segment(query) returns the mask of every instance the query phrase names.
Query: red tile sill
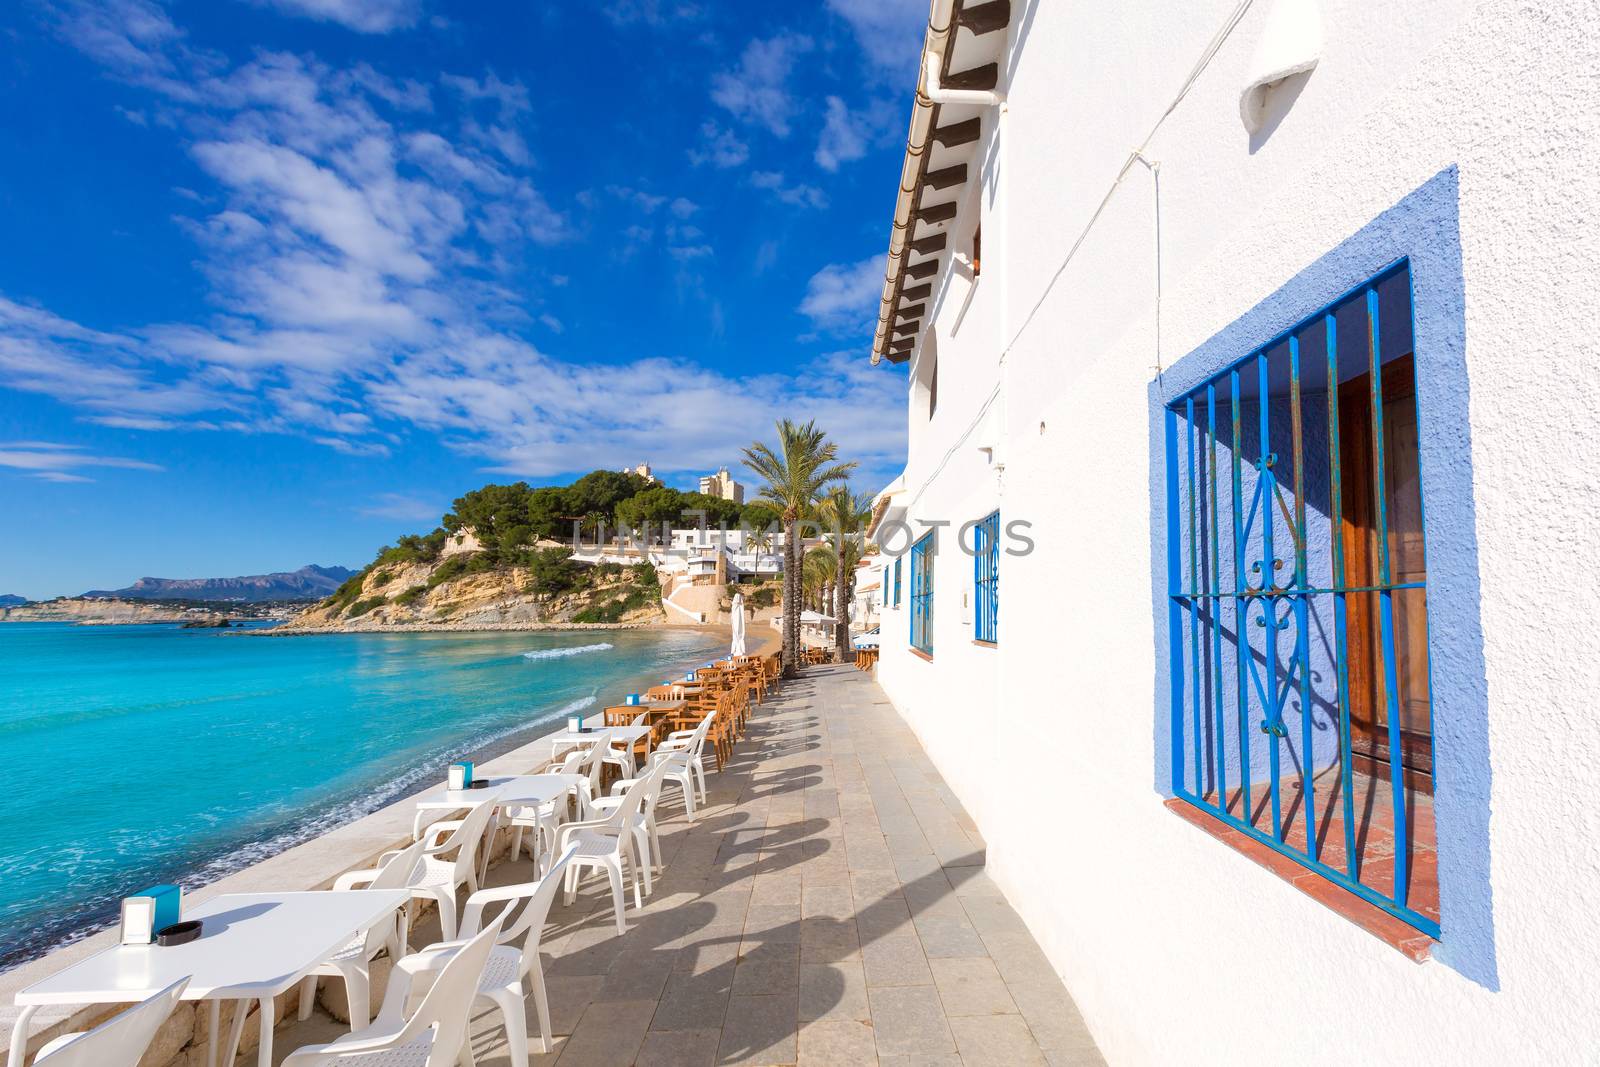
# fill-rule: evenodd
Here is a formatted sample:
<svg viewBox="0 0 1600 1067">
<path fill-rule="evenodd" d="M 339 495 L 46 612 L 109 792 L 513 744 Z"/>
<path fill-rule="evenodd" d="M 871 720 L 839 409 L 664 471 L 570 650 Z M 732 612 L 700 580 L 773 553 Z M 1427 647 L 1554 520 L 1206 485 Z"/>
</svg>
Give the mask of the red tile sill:
<svg viewBox="0 0 1600 1067">
<path fill-rule="evenodd" d="M 909 649 L 911 654 L 926 661 L 931 662 L 933 661 L 933 656 L 914 647 Z"/>
<path fill-rule="evenodd" d="M 1299 890 L 1417 963 L 1428 961 L 1436 941 L 1372 904 L 1189 803 L 1177 798 L 1170 798 L 1164 802 L 1169 810 L 1270 871 Z"/>
</svg>

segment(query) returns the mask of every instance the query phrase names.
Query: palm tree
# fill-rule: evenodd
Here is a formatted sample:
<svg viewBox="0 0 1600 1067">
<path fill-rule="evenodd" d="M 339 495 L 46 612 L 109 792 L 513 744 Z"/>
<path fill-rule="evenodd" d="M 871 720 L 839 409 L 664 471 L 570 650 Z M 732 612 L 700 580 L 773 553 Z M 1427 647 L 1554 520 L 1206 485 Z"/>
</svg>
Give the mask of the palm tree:
<svg viewBox="0 0 1600 1067">
<path fill-rule="evenodd" d="M 745 543 L 745 550 L 754 554 L 758 576 L 763 556 L 771 552 L 773 547 L 773 535 L 770 528 L 762 528 L 751 532 Z"/>
<path fill-rule="evenodd" d="M 777 423 L 778 442 L 776 450 L 759 441 L 744 449 L 744 464 L 765 482 L 757 496 L 779 512 L 784 525 L 783 657 L 785 675 L 794 675 L 798 662 L 801 567 L 799 548 L 799 520 L 808 517 L 820 492 L 831 483 L 845 479 L 856 465 L 852 462 L 838 462 L 836 445 L 811 421 L 801 425 L 784 418 Z"/>
<path fill-rule="evenodd" d="M 835 556 L 834 577 L 834 603 L 830 612 L 835 618 L 836 662 L 845 662 L 850 653 L 848 611 L 853 591 L 855 568 L 862 554 L 862 533 L 871 516 L 872 497 L 852 492 L 848 484 L 838 484 L 831 489 L 818 505 L 818 520 L 825 532 L 825 536 Z"/>
<path fill-rule="evenodd" d="M 809 605 L 823 614 L 827 614 L 826 594 L 831 584 L 835 581 L 837 560 L 832 548 L 827 545 L 817 545 L 805 553 L 801 568 L 804 599 Z"/>
</svg>

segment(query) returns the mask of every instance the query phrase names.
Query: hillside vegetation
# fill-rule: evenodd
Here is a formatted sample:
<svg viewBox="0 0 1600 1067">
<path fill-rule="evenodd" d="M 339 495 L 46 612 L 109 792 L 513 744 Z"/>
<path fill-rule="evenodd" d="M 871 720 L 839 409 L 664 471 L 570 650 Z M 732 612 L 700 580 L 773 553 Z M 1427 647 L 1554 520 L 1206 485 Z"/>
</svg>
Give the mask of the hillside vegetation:
<svg viewBox="0 0 1600 1067">
<path fill-rule="evenodd" d="M 653 566 L 583 565 L 571 559 L 573 533 L 588 537 L 623 526 L 695 525 L 703 512 L 707 524 L 750 522 L 761 526 L 772 520 L 768 512 L 696 493 L 682 493 L 630 473 L 594 471 L 568 486 L 532 488 L 525 483 L 485 486 L 459 497 L 432 532 L 402 536 L 379 550 L 371 563 L 345 581 L 333 594 L 295 618 L 285 629 L 353 629 L 405 625 L 509 626 L 563 623 L 613 623 L 660 619 L 659 587 Z"/>
</svg>

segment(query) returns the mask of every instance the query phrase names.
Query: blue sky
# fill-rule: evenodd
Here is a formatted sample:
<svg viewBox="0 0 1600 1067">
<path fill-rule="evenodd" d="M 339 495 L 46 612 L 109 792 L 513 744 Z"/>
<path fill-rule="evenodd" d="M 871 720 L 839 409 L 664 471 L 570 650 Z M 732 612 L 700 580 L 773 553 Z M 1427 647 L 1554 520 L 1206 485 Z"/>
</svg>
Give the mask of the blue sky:
<svg viewBox="0 0 1600 1067">
<path fill-rule="evenodd" d="M 428 529 L 456 494 L 492 480 L 563 481 L 577 472 L 649 461 L 670 484 L 690 487 L 785 415 L 819 419 L 874 489 L 898 471 L 904 455 L 903 372 L 867 363 L 926 0 L 818 0 L 793 5 L 704 0 L 451 4 L 436 0 L 134 0 L 22 2 L 0 10 L 0 228 L 0 487 L 8 513 L 0 539 L 0 591 L 45 596 L 123 585 L 137 576 L 213 576 L 291 568 L 310 562 L 358 565 L 395 534 Z"/>
</svg>

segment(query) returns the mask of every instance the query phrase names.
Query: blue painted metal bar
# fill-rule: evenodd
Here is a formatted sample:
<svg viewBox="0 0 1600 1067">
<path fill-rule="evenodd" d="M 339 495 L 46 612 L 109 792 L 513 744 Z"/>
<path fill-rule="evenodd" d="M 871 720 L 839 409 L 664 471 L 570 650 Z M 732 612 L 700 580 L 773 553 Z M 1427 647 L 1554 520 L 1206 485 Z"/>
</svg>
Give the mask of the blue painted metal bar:
<svg viewBox="0 0 1600 1067">
<path fill-rule="evenodd" d="M 1270 369 L 1266 349 L 1257 354 L 1260 467 L 1260 483 L 1258 491 L 1269 503 L 1262 513 L 1262 557 L 1259 564 L 1262 572 L 1263 588 L 1276 589 L 1274 527 L 1272 507 L 1275 455 L 1271 452 L 1270 413 Z M 1279 735 L 1283 729 L 1279 709 L 1264 702 L 1261 729 L 1270 737 L 1269 760 L 1271 807 L 1274 839 L 1282 841 Z M 1265 649 L 1266 647 L 1264 692 L 1275 699 L 1277 691 L 1278 643 L 1278 625 L 1275 599 L 1269 599 L 1264 606 Z"/>
<path fill-rule="evenodd" d="M 1310 682 L 1310 640 L 1308 583 L 1305 455 L 1303 445 L 1303 433 L 1299 338 L 1295 335 L 1290 338 L 1291 415 L 1292 425 L 1294 474 L 1293 490 L 1295 501 L 1294 517 L 1295 571 L 1295 613 L 1297 629 L 1297 651 L 1302 729 L 1300 771 L 1308 853 L 1314 861 L 1321 858 L 1316 829 L 1314 767 L 1314 742 Z"/>
<path fill-rule="evenodd" d="M 1184 676 L 1182 654 L 1182 619 L 1178 596 L 1182 583 L 1179 513 L 1177 434 L 1177 413 L 1169 407 L 1165 414 L 1165 449 L 1167 464 L 1167 560 L 1169 581 L 1168 622 L 1169 681 L 1172 695 L 1171 768 L 1172 785 L 1175 793 L 1182 791 L 1184 733 L 1183 728 Z"/>
<path fill-rule="evenodd" d="M 1408 583 L 1392 583 L 1385 585 L 1351 586 L 1335 588 L 1308 587 L 1305 592 L 1311 595 L 1328 595 L 1344 593 L 1379 592 L 1386 590 L 1401 591 L 1411 589 L 1426 589 L 1426 582 L 1412 582 Z M 1250 589 L 1247 588 L 1242 594 L 1228 593 L 1215 594 L 1207 592 L 1190 593 L 1182 594 L 1199 599 L 1205 599 L 1215 595 L 1227 600 L 1241 594 L 1247 599 L 1267 599 L 1280 595 L 1274 592 Z"/>
<path fill-rule="evenodd" d="M 1252 766 L 1250 757 L 1246 665 L 1249 660 L 1246 611 L 1245 546 L 1242 500 L 1242 454 L 1243 450 L 1240 371 L 1236 368 L 1230 372 L 1232 435 L 1231 447 L 1232 471 L 1232 527 L 1235 583 L 1234 626 L 1237 713 L 1241 761 L 1242 812 L 1246 820 L 1253 818 L 1252 795 Z"/>
<path fill-rule="evenodd" d="M 1426 657 L 1428 724 L 1427 736 L 1431 739 L 1434 735 L 1433 726 L 1433 703 L 1431 697 L 1433 691 L 1431 664 L 1431 642 L 1428 636 L 1428 619 L 1425 594 L 1422 600 L 1423 645 Z M 1423 468 L 1424 456 L 1419 453 L 1418 460 L 1419 486 L 1417 498 L 1419 528 L 1424 532 L 1421 549 L 1423 556 L 1423 573 L 1428 574 L 1426 540 L 1426 494 L 1421 490 L 1428 482 Z M 1414 282 L 1408 259 L 1402 265 L 1406 282 L 1407 308 L 1414 309 Z M 1418 426 L 1423 425 L 1420 391 L 1413 391 L 1414 417 Z M 1437 790 L 1438 768 L 1430 750 L 1429 771 L 1430 776 Z M 1392 583 L 1391 589 L 1424 588 L 1426 583 Z"/>
<path fill-rule="evenodd" d="M 998 537 L 999 515 L 997 510 L 974 524 L 973 563 L 974 616 L 975 638 L 981 641 L 994 642 L 997 638 L 998 591 Z"/>
<path fill-rule="evenodd" d="M 1218 803 L 1225 806 L 1227 802 L 1227 785 L 1225 741 L 1222 631 L 1218 614 L 1221 607 L 1220 599 L 1211 599 L 1207 616 L 1212 638 L 1215 717 L 1214 738 Z M 1217 504 L 1217 486 L 1216 389 L 1214 382 L 1207 384 L 1207 472 L 1210 559 L 1207 592 L 1212 595 L 1220 593 L 1220 575 Z"/>
<path fill-rule="evenodd" d="M 1231 417 L 1233 582 L 1223 589 L 1217 409 L 1220 374 L 1177 397 L 1166 408 L 1170 668 L 1173 692 L 1171 769 L 1173 793 L 1430 936 L 1438 937 L 1438 922 L 1410 906 L 1411 853 L 1397 628 L 1394 594 L 1408 589 L 1425 596 L 1426 581 L 1396 582 L 1388 532 L 1379 285 L 1410 266 L 1402 260 L 1227 369 Z M 1387 714 L 1397 857 L 1393 888 L 1363 885 L 1357 847 L 1350 633 L 1350 594 L 1374 596 L 1385 703 L 1374 714 Z M 1366 306 L 1373 451 L 1377 571 L 1368 585 L 1347 585 L 1340 415 L 1337 313 L 1359 298 Z M 1332 659 L 1338 694 L 1338 785 L 1344 821 L 1344 870 L 1328 866 L 1318 835 L 1312 659 L 1312 609 L 1317 595 L 1330 595 L 1333 612 Z M 1325 322 L 1331 581 L 1325 590 L 1312 583 L 1308 493 L 1314 480 L 1306 465 L 1307 426 L 1300 335 L 1320 317 Z M 1283 718 L 1290 697 L 1297 689 L 1300 701 L 1299 769 L 1306 842 L 1290 844 L 1282 808 L 1283 743 L 1293 747 Z M 1224 600 L 1233 600 L 1240 809 L 1229 804 L 1223 611 Z M 1275 400 L 1288 402 L 1293 451 L 1292 505 L 1288 499 L 1273 444 L 1273 352 L 1280 343 L 1288 349 L 1288 379 Z M 1260 704 L 1259 728 L 1272 739 L 1268 754 L 1272 830 L 1257 826 L 1249 739 L 1254 730 L 1252 700 Z M 1260 456 L 1248 509 L 1244 495 L 1243 374 L 1254 360 Z M 1293 576 L 1277 581 L 1287 559 L 1276 557 L 1285 528 L 1294 538 Z M 1260 650 L 1248 638 L 1251 611 L 1258 603 L 1265 635 Z M 1279 633 L 1295 625 L 1294 646 L 1280 650 Z M 1177 420 L 1185 419 L 1187 438 L 1179 444 Z M 1262 525 L 1255 544 L 1251 534 L 1259 513 Z M 1207 755 L 1215 759 L 1214 777 L 1207 777 Z M 1214 691 L 1204 672 L 1215 667 Z M 1211 717 L 1207 701 L 1215 698 L 1217 715 Z"/>
<path fill-rule="evenodd" d="M 1192 599 L 1187 602 L 1187 612 L 1189 620 L 1193 699 L 1194 788 L 1198 794 L 1206 790 L 1203 775 L 1203 739 L 1200 655 L 1200 621 L 1196 605 Z M 1186 439 L 1188 463 L 1187 497 L 1188 501 L 1188 534 L 1189 578 L 1185 588 L 1199 589 L 1199 578 L 1197 536 L 1197 489 L 1196 482 L 1197 434 L 1193 396 L 1186 401 Z"/>
<path fill-rule="evenodd" d="M 1386 713 L 1388 717 L 1389 757 L 1395 840 L 1394 900 L 1403 906 L 1408 898 L 1410 841 L 1405 800 L 1405 771 L 1400 719 L 1392 592 L 1386 589 L 1378 594 L 1380 605 L 1380 632 L 1383 652 Z M 1366 294 L 1369 346 L 1369 374 L 1371 385 L 1371 409 L 1374 461 L 1374 488 L 1379 560 L 1378 582 L 1386 586 L 1392 578 L 1389 558 L 1385 450 L 1383 419 L 1383 393 L 1379 297 L 1376 285 L 1371 285 Z"/>
<path fill-rule="evenodd" d="M 1330 474 L 1330 509 L 1332 569 L 1331 581 L 1334 588 L 1335 638 L 1334 660 L 1339 711 L 1339 757 L 1347 874 L 1351 880 L 1359 880 L 1360 862 L 1356 847 L 1352 746 L 1347 644 L 1347 592 L 1344 588 L 1345 576 L 1339 398 L 1339 376 L 1336 315 L 1330 311 L 1324 316 L 1328 370 L 1328 407 Z"/>
</svg>

